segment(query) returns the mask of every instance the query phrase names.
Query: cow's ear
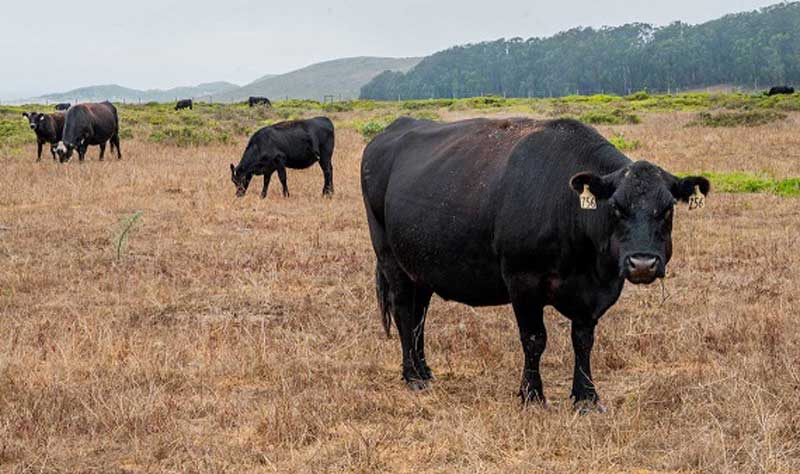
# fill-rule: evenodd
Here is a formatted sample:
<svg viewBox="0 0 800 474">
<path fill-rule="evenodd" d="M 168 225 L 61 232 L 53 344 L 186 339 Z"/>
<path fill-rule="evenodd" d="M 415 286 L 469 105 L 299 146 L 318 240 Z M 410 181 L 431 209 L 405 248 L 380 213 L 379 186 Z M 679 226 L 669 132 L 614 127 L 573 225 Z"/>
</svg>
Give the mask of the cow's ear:
<svg viewBox="0 0 800 474">
<path fill-rule="evenodd" d="M 233 177 L 235 174 L 235 166 L 232 164 L 230 164 L 230 169 Z"/>
<path fill-rule="evenodd" d="M 688 202 L 692 196 L 695 196 L 698 192 L 702 194 L 703 197 L 707 196 L 710 190 L 710 182 L 706 178 L 698 176 L 691 176 L 684 178 L 674 178 L 671 183 L 670 190 L 674 198 L 681 201 Z"/>
<path fill-rule="evenodd" d="M 614 180 L 609 177 L 600 176 L 590 172 L 583 172 L 572 177 L 570 181 L 570 185 L 575 192 L 579 195 L 581 208 L 592 210 L 597 208 L 597 200 L 605 200 L 611 197 L 615 190 Z"/>
<path fill-rule="evenodd" d="M 673 177 L 670 183 L 670 190 L 674 198 L 681 201 L 689 203 L 689 210 L 702 209 L 705 204 L 705 198 L 708 194 L 710 190 L 710 183 L 706 178 L 697 176 L 692 176 L 680 179 Z"/>
<path fill-rule="evenodd" d="M 613 179 L 609 177 L 600 176 L 590 172 L 583 172 L 572 177 L 570 181 L 570 185 L 575 192 L 579 194 L 583 193 L 587 185 L 590 192 L 599 199 L 605 200 L 612 196 L 616 189 Z"/>
<path fill-rule="evenodd" d="M 26 118 L 29 118 L 29 113 L 25 112 L 23 112 L 22 115 L 23 116 Z"/>
</svg>

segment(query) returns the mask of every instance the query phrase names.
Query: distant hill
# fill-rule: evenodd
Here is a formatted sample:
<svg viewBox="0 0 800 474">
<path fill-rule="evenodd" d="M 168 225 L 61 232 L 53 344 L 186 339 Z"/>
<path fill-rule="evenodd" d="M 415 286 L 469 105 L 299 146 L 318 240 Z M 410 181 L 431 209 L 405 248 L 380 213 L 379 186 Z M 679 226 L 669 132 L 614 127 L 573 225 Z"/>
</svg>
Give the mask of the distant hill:
<svg viewBox="0 0 800 474">
<path fill-rule="evenodd" d="M 729 15 L 698 25 L 676 22 L 661 28 L 640 22 L 616 27 L 590 28 L 575 28 L 548 38 L 512 38 L 454 47 L 427 57 L 407 73 L 385 72 L 376 77 L 360 90 L 363 99 L 412 99 L 473 97 L 487 94 L 512 97 L 541 97 L 603 93 L 626 94 L 636 91 L 674 92 L 724 84 L 755 89 L 765 89 L 773 85 L 800 85 L 800 2 L 786 2 L 754 11 Z"/>
<path fill-rule="evenodd" d="M 274 76 L 267 76 L 235 90 L 220 94 L 215 100 L 233 102 L 245 100 L 250 96 L 265 96 L 275 100 L 286 98 L 322 100 L 325 95 L 332 95 L 337 98 L 350 99 L 358 98 L 361 87 L 384 71 L 393 71 L 406 72 L 419 63 L 420 58 L 355 57 L 322 62 L 285 74 Z"/>
<path fill-rule="evenodd" d="M 237 85 L 226 82 L 213 82 L 191 87 L 181 87 L 164 90 L 157 89 L 147 90 L 138 90 L 116 85 L 101 85 L 85 87 L 62 93 L 49 94 L 27 100 L 37 103 L 76 102 L 93 102 L 107 100 L 118 102 L 168 102 L 173 101 L 177 98 L 193 98 L 198 99 L 211 97 L 238 89 Z"/>
</svg>

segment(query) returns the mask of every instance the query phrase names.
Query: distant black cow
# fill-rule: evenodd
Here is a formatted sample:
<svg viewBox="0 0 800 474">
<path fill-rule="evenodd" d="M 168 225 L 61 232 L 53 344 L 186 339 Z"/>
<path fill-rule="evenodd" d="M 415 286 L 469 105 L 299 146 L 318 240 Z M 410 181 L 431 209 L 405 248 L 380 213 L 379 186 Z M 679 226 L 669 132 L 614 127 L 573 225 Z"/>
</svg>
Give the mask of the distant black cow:
<svg viewBox="0 0 800 474">
<path fill-rule="evenodd" d="M 473 306 L 512 304 L 525 357 L 520 394 L 524 402 L 545 400 L 539 366 L 547 341 L 542 309 L 549 304 L 572 321 L 571 335 L 575 358 L 572 398 L 581 410 L 601 409 L 590 365 L 596 323 L 619 298 L 625 281 L 646 285 L 663 276 L 672 253 L 671 235 L 675 200 L 689 201 L 691 207 L 702 207 L 710 183 L 703 177 L 678 178 L 648 161 L 631 161 L 592 128 L 570 119 L 541 122 L 525 119 L 499 120 L 479 119 L 448 123 L 399 118 L 367 146 L 362 161 L 361 184 L 372 243 L 377 257 L 376 276 L 377 294 L 387 332 L 392 316 L 399 332 L 403 358 L 403 377 L 412 389 L 425 389 L 432 377 L 424 353 L 424 320 L 432 294 Z"/>
<path fill-rule="evenodd" d="M 276 170 L 281 182 L 284 196 L 288 198 L 289 194 L 286 178 L 286 168 L 295 169 L 306 169 L 318 161 L 324 175 L 323 195 L 328 196 L 334 193 L 332 158 L 334 147 L 334 125 L 327 117 L 318 117 L 313 119 L 283 122 L 260 129 L 251 138 L 238 166 L 230 165 L 232 180 L 236 187 L 236 197 L 244 197 L 253 175 L 264 175 L 264 181 L 261 197 L 266 198 L 271 176 Z"/>
<path fill-rule="evenodd" d="M 50 114 L 46 114 L 35 112 L 26 113 L 22 115 L 28 119 L 30 128 L 35 132 L 37 139 L 37 161 L 41 160 L 42 151 L 44 143 L 50 143 L 53 159 L 57 159 L 55 149 L 57 145 L 62 139 L 65 117 L 63 113 L 57 112 Z"/>
<path fill-rule="evenodd" d="M 66 114 L 62 141 L 57 148 L 59 158 L 62 163 L 67 161 L 71 158 L 73 150 L 77 149 L 80 161 L 84 160 L 88 146 L 96 145 L 100 147 L 100 160 L 104 159 L 106 142 L 110 142 L 112 153 L 116 147 L 118 160 L 122 158 L 121 153 L 119 135 L 119 123 L 117 110 L 111 102 L 78 104 L 70 108 Z"/>
<path fill-rule="evenodd" d="M 793 87 L 783 86 L 777 86 L 771 88 L 768 93 L 768 97 L 769 96 L 784 94 L 788 94 L 790 95 L 795 93 L 795 89 Z"/>
<path fill-rule="evenodd" d="M 60 103 L 56 105 L 55 104 L 54 109 L 57 111 L 64 111 L 68 110 L 71 106 L 71 104 L 69 103 Z"/>
<path fill-rule="evenodd" d="M 257 105 L 263 105 L 269 108 L 273 107 L 269 99 L 265 97 L 249 97 L 248 103 L 249 107 L 253 107 Z"/>
<path fill-rule="evenodd" d="M 187 109 L 193 110 L 193 100 L 191 99 L 187 99 L 183 100 L 179 100 L 176 104 L 175 109 L 175 111 L 189 108 Z"/>
</svg>

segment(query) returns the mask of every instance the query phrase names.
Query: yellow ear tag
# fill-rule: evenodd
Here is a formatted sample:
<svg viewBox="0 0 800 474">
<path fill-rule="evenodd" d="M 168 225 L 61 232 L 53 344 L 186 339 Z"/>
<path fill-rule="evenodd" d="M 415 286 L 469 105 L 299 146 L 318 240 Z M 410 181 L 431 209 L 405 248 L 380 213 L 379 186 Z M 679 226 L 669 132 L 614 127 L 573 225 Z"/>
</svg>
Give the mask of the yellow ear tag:
<svg viewBox="0 0 800 474">
<path fill-rule="evenodd" d="M 584 185 L 584 189 L 580 196 L 580 204 L 582 209 L 587 210 L 593 210 L 597 209 L 597 205 L 596 198 L 589 189 L 589 185 Z"/>
<path fill-rule="evenodd" d="M 702 194 L 698 185 L 694 185 L 694 193 L 690 196 L 689 201 L 689 210 L 701 209 L 704 208 L 705 202 L 705 196 Z"/>
</svg>

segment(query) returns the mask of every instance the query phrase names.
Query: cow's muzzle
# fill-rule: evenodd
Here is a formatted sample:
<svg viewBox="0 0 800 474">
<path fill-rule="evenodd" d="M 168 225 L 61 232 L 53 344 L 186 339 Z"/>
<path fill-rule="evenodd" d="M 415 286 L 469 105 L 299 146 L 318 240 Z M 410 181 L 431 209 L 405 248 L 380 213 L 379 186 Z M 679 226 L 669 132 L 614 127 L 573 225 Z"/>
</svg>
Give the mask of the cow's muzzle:
<svg viewBox="0 0 800 474">
<path fill-rule="evenodd" d="M 624 262 L 624 275 L 627 280 L 635 284 L 649 284 L 655 281 L 656 278 L 662 278 L 665 274 L 665 270 L 660 257 L 655 255 L 638 253 L 628 256 Z"/>
</svg>

